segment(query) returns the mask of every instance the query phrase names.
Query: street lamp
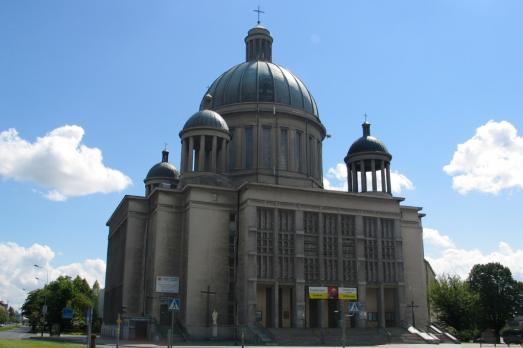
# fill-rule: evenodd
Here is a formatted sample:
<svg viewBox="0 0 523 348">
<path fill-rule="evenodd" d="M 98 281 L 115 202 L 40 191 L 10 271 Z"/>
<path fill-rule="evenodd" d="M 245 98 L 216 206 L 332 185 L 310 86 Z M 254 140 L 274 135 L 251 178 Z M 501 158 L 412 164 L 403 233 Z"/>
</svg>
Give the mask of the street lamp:
<svg viewBox="0 0 523 348">
<path fill-rule="evenodd" d="M 46 271 L 46 283 L 44 289 L 44 305 L 42 309 L 42 316 L 44 320 L 41 332 L 41 337 L 43 337 L 44 327 L 46 323 L 47 305 L 46 286 L 47 288 L 49 278 L 48 277 L 48 269 L 42 266 L 35 264 L 34 263 L 34 267 L 40 269 L 45 269 Z M 34 277 L 38 280 L 40 280 L 40 278 L 36 277 Z"/>
</svg>

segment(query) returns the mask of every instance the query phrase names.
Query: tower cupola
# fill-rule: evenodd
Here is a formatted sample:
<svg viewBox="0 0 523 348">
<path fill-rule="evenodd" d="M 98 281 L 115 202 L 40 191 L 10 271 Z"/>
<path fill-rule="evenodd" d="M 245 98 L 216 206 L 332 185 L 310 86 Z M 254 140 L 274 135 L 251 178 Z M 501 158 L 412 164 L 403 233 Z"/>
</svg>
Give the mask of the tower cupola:
<svg viewBox="0 0 523 348">
<path fill-rule="evenodd" d="M 259 24 L 254 27 L 248 31 L 248 35 L 245 39 L 246 47 L 246 62 L 255 61 L 261 61 L 272 62 L 272 45 L 273 39 L 270 34 L 269 30 Z"/>
<path fill-rule="evenodd" d="M 347 155 L 344 160 L 347 166 L 348 192 L 379 192 L 391 194 L 390 167 L 390 163 L 392 156 L 387 149 L 384 143 L 371 135 L 370 126 L 372 125 L 366 121 L 362 125 L 363 135 L 354 142 L 349 149 Z"/>
</svg>

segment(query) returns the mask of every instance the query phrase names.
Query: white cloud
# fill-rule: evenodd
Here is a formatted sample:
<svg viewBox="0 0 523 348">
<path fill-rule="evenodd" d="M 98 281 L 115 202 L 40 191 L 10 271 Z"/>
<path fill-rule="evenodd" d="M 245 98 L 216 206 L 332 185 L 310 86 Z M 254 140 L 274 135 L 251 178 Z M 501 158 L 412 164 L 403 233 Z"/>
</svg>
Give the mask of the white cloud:
<svg viewBox="0 0 523 348">
<path fill-rule="evenodd" d="M 323 180 L 325 189 L 331 190 L 346 191 L 348 190 L 347 175 L 347 169 L 345 163 L 339 163 L 334 167 L 332 167 L 327 170 L 327 174 Z M 391 171 L 391 189 L 392 193 L 397 194 L 401 193 L 403 189 L 412 190 L 415 188 L 411 180 L 407 178 L 404 174 L 402 174 L 397 171 Z M 377 182 L 378 190 L 381 190 L 381 175 L 377 174 Z M 370 183 L 372 179 L 370 171 L 367 175 L 367 182 Z M 332 183 L 328 178 L 332 179 L 336 183 Z"/>
<path fill-rule="evenodd" d="M 87 259 L 81 262 L 55 267 L 50 263 L 55 258 L 55 253 L 50 247 L 45 245 L 35 244 L 27 248 L 11 242 L 5 243 L 0 243 L 0 299 L 7 301 L 14 307 L 20 307 L 24 302 L 26 295 L 25 289 L 29 291 L 40 288 L 45 284 L 48 272 L 49 282 L 62 275 L 74 277 L 79 276 L 86 279 L 92 285 L 96 279 L 104 287 L 106 263 L 100 259 Z M 35 264 L 43 266 L 43 268 L 34 268 Z"/>
<path fill-rule="evenodd" d="M 442 168 L 447 174 L 452 176 L 453 188 L 462 195 L 474 190 L 482 192 L 496 194 L 502 190 L 513 188 L 523 188 L 523 137 L 517 136 L 517 129 L 510 123 L 506 121 L 496 122 L 491 120 L 477 129 L 475 135 L 464 143 L 458 145 L 451 162 Z"/>
<path fill-rule="evenodd" d="M 81 144 L 84 133 L 83 128 L 75 125 L 67 125 L 55 129 L 42 137 L 38 137 L 34 143 L 29 142 L 21 138 L 15 128 L 0 132 L 0 176 L 20 181 L 34 182 L 48 191 L 44 194 L 46 198 L 56 201 L 63 201 L 70 197 L 87 195 L 95 193 L 105 193 L 123 190 L 131 184 L 131 179 L 119 171 L 104 166 L 101 149 L 91 148 Z"/>
<path fill-rule="evenodd" d="M 519 249 L 515 250 L 510 247 L 509 244 L 503 241 L 499 242 L 498 249 L 485 253 L 477 249 L 465 249 L 457 247 L 449 237 L 434 229 L 428 228 L 424 228 L 423 233 L 425 242 L 439 248 L 440 255 L 426 255 L 426 257 L 437 274 L 443 274 L 458 275 L 463 279 L 467 278 L 470 271 L 474 265 L 494 262 L 498 262 L 510 269 L 514 278 L 519 280 L 523 280 L 523 250 Z"/>
<path fill-rule="evenodd" d="M 432 245 L 436 247 L 445 248 L 452 248 L 454 247 L 454 243 L 452 241 L 447 235 L 443 235 L 437 230 L 429 228 L 424 228 L 423 231 L 423 240 L 428 244 Z"/>
</svg>

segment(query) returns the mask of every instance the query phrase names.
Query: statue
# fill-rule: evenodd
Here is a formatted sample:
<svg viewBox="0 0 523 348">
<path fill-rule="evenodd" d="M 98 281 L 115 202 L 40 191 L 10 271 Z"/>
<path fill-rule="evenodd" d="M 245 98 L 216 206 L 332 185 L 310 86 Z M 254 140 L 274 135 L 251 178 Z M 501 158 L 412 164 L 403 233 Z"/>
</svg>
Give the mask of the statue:
<svg viewBox="0 0 523 348">
<path fill-rule="evenodd" d="M 217 324 L 218 317 L 218 313 L 215 308 L 214 310 L 213 308 L 212 317 L 212 337 L 215 338 L 218 336 L 218 322 Z"/>
<path fill-rule="evenodd" d="M 218 317 L 218 313 L 215 308 L 214 310 L 213 308 L 212 316 L 212 320 L 213 326 L 216 326 L 217 324 Z"/>
</svg>

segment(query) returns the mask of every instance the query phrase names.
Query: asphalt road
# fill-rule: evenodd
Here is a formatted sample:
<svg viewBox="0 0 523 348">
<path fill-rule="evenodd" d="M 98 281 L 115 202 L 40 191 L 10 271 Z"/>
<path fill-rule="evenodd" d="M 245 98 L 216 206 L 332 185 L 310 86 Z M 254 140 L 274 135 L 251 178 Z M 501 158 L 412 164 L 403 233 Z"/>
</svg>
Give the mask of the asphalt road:
<svg viewBox="0 0 523 348">
<path fill-rule="evenodd" d="M 34 335 L 35 334 L 29 333 L 29 327 L 24 327 L 23 325 L 22 327 L 18 327 L 12 330 L 5 331 L 1 331 L 0 334 L 0 339 L 22 339 L 30 337 Z"/>
</svg>

